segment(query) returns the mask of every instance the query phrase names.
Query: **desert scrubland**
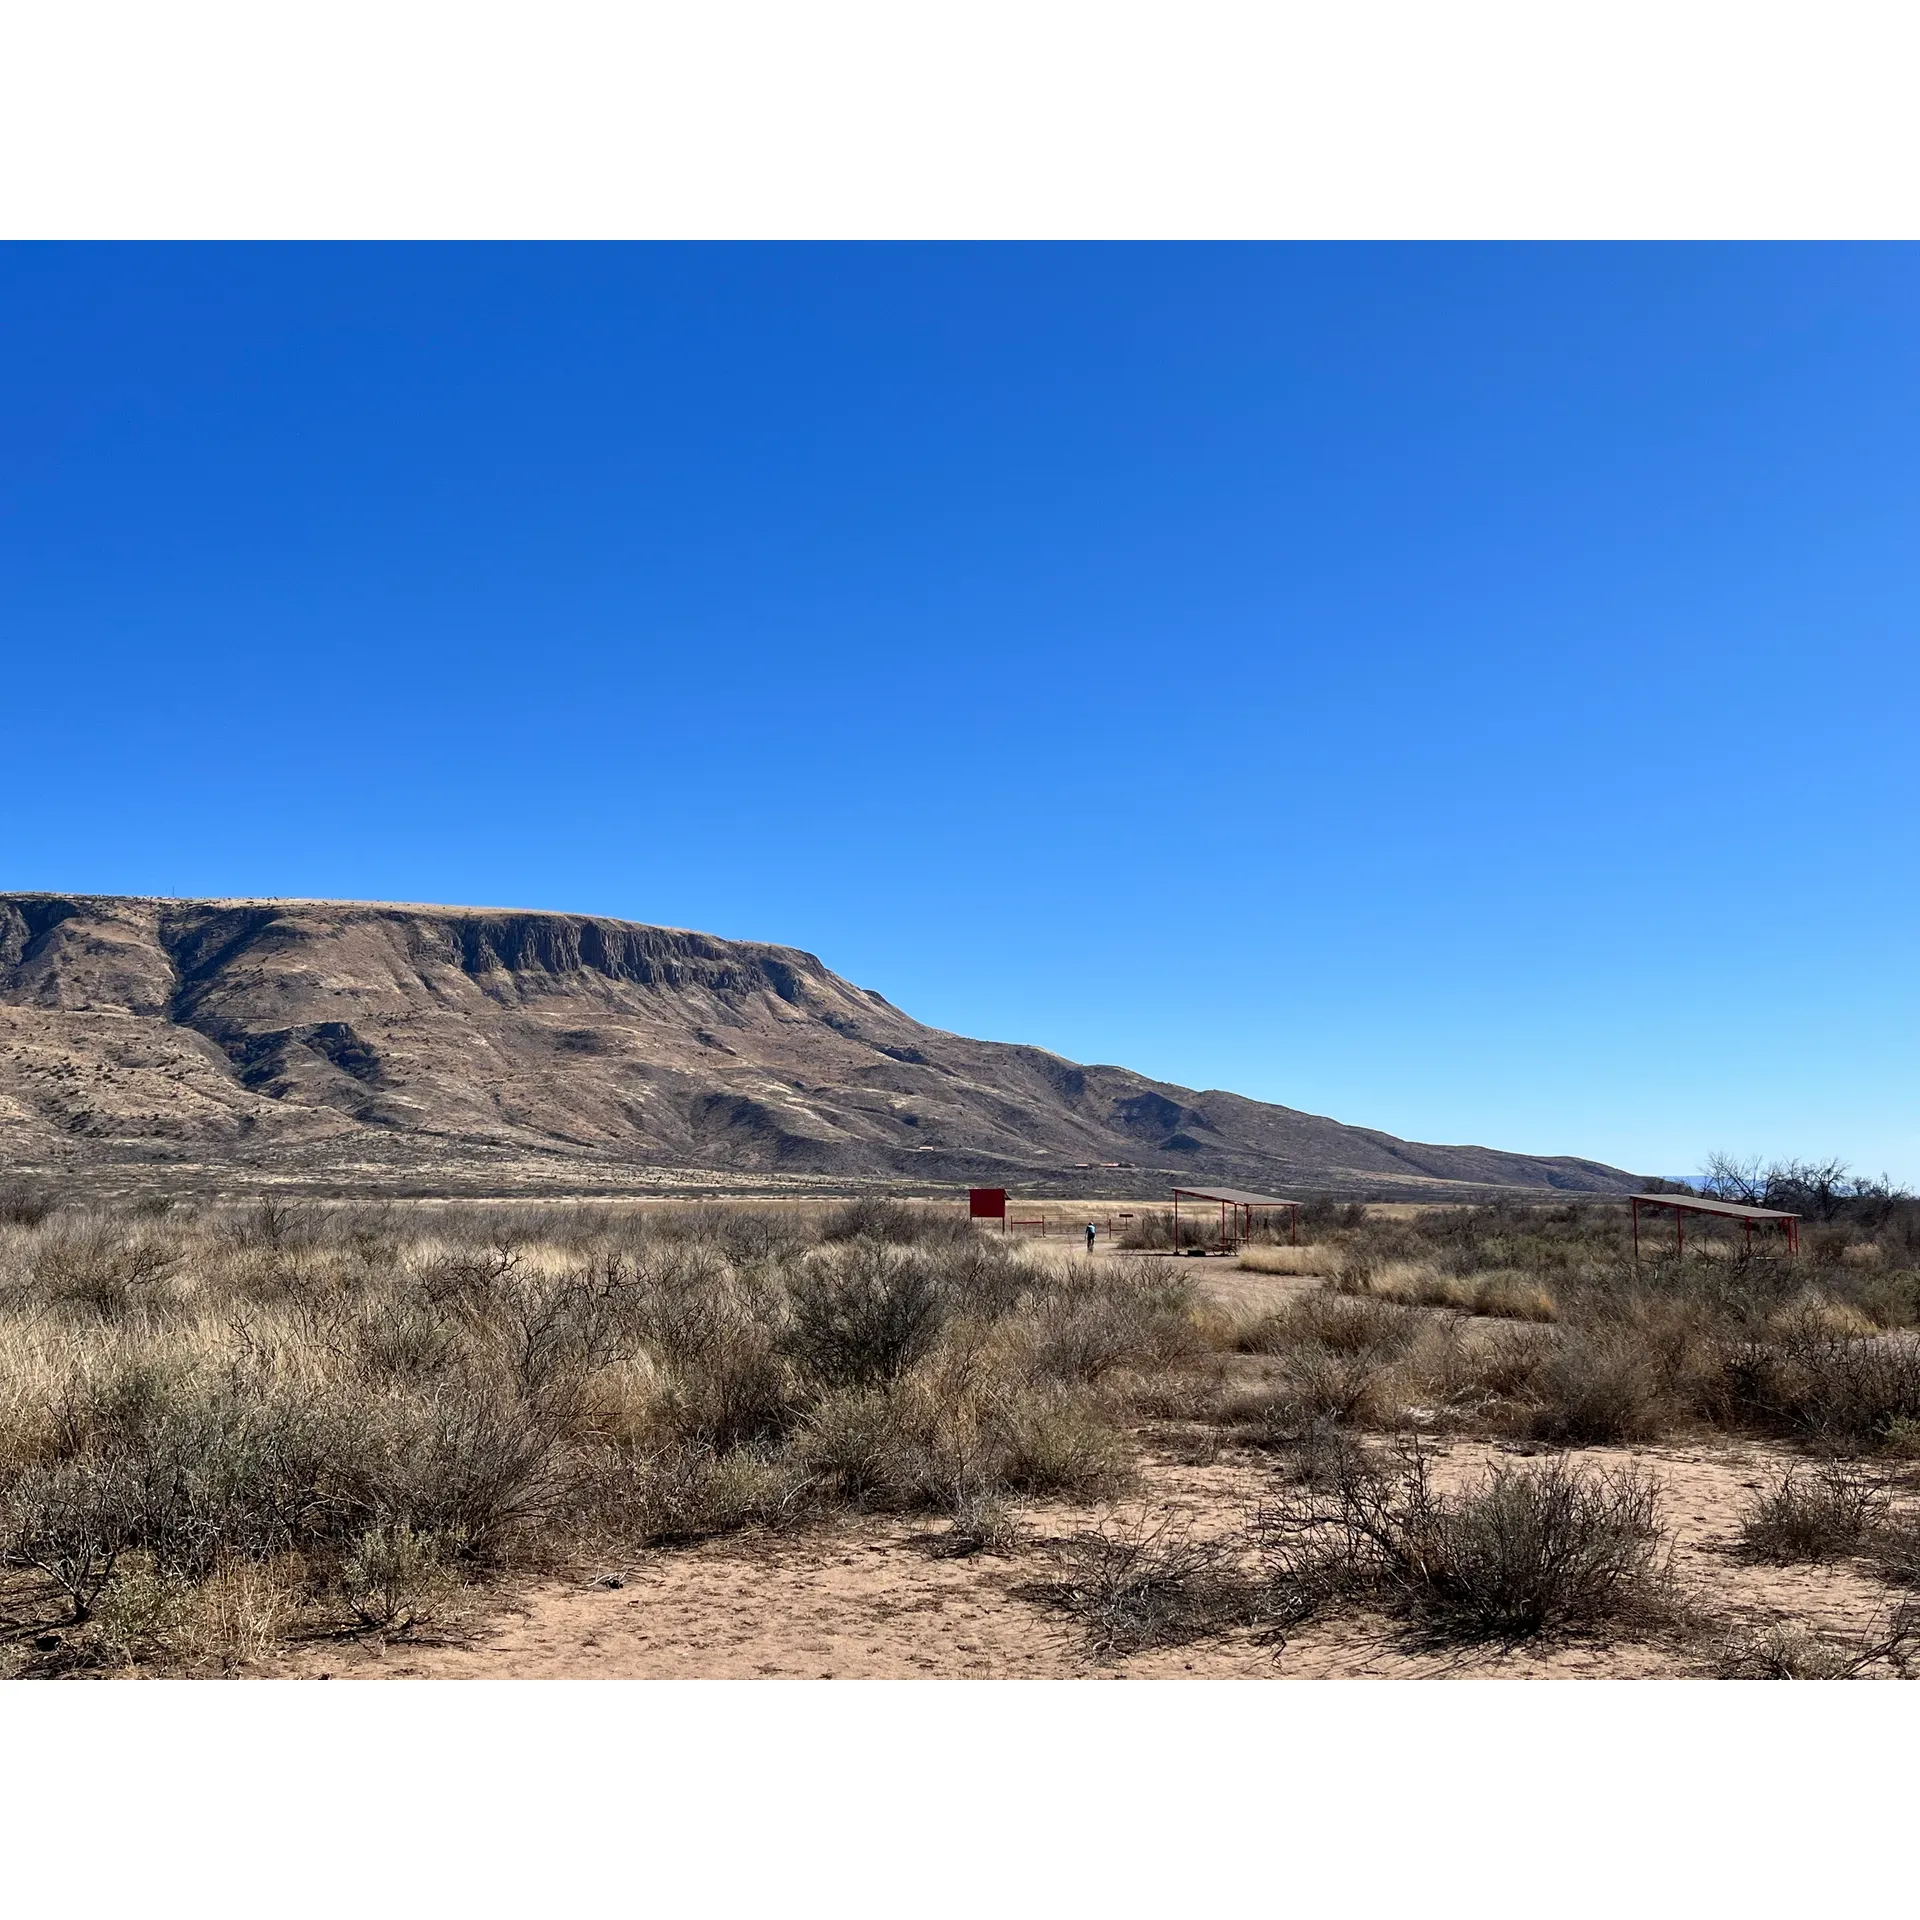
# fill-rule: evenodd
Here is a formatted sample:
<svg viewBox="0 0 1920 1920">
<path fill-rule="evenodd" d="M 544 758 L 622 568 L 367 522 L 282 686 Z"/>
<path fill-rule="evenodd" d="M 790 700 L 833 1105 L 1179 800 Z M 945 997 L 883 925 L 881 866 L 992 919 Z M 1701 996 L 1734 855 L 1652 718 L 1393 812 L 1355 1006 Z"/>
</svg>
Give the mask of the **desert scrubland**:
<svg viewBox="0 0 1920 1920">
<path fill-rule="evenodd" d="M 1892 1193 L 1829 1196 L 1796 1259 L 1704 1232 L 1633 1258 L 1624 1208 L 1606 1201 L 1420 1209 L 1316 1203 L 1300 1236 L 1205 1259 L 1171 1249 L 1164 1215 L 1136 1203 L 1121 1247 L 970 1228 L 955 1207 L 891 1202 L 691 1206 L 81 1205 L 46 1187 L 13 1189 L 0 1205 L 0 1663 L 13 1675 L 743 1674 L 1274 1675 L 1485 1673 L 1830 1677 L 1903 1673 L 1920 1639 L 1907 1599 L 1920 1577 L 1920 1210 Z"/>
</svg>

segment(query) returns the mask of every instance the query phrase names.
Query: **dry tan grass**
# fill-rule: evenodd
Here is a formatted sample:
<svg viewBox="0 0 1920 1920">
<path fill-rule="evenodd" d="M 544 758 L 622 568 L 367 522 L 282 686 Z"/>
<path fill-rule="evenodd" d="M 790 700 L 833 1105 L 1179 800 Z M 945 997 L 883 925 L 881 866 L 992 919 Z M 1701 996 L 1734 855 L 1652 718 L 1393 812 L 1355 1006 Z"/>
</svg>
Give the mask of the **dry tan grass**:
<svg viewBox="0 0 1920 1920">
<path fill-rule="evenodd" d="M 260 1662 L 276 1651 L 300 1615 L 304 1569 L 296 1560 L 261 1563 L 234 1561 L 220 1563 L 212 1576 L 195 1590 L 196 1606 L 189 1639 L 195 1649 L 226 1668 Z"/>
<path fill-rule="evenodd" d="M 1539 1280 L 1512 1270 L 1496 1270 L 1466 1275 L 1447 1273 L 1428 1263 L 1392 1259 L 1374 1268 L 1354 1283 L 1353 1291 L 1408 1305 L 1448 1308 L 1471 1314 L 1549 1323 L 1558 1317 L 1558 1308 L 1551 1290 Z"/>
<path fill-rule="evenodd" d="M 1868 1314 L 1850 1302 L 1834 1300 L 1817 1291 L 1809 1291 L 1778 1308 L 1766 1318 L 1766 1329 L 1770 1334 L 1830 1336 L 1848 1339 L 1868 1337 L 1882 1331 Z"/>
<path fill-rule="evenodd" d="M 165 1217 L 70 1213 L 0 1232 L 0 1575 L 12 1581 L 16 1617 L 56 1624 L 62 1666 L 244 1669 L 294 1628 L 402 1635 L 441 1615 L 461 1587 L 498 1570 L 556 1565 L 602 1541 L 639 1545 L 792 1523 L 841 1505 L 946 1513 L 982 1542 L 1006 1538 L 1005 1493 L 1083 1500 L 1117 1492 L 1132 1470 L 1122 1425 L 1135 1402 L 1204 1356 L 1189 1285 L 1177 1268 L 1029 1246 L 892 1202 L 760 1216 L 700 1209 L 615 1218 L 584 1209 L 484 1213 L 258 1209 Z"/>
<path fill-rule="evenodd" d="M 1255 1244 L 1241 1249 L 1237 1264 L 1241 1270 L 1263 1274 L 1297 1276 L 1329 1276 L 1339 1269 L 1339 1252 L 1337 1248 L 1320 1246 L 1262 1245 Z"/>
</svg>

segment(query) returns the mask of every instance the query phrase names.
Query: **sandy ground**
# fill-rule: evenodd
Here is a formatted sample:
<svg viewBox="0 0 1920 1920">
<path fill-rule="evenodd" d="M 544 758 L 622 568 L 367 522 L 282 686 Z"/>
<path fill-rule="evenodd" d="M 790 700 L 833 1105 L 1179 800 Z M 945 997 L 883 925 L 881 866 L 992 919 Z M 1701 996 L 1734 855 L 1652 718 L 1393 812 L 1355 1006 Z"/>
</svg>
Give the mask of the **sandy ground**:
<svg viewBox="0 0 1920 1920">
<path fill-rule="evenodd" d="M 303 1678 L 989 1678 L 1678 1677 L 1708 1670 L 1715 1645 L 1672 1638 L 1601 1645 L 1573 1642 L 1538 1651 L 1420 1652 L 1382 1623 L 1343 1622 L 1303 1629 L 1277 1651 L 1244 1634 L 1110 1660 L 1092 1658 L 1079 1631 L 1024 1592 L 1049 1572 L 1049 1542 L 1091 1524 L 1085 1512 L 1037 1507 L 1026 1512 L 1027 1542 L 1010 1558 L 942 1559 L 930 1551 L 942 1528 L 919 1520 L 865 1519 L 776 1538 L 737 1538 L 688 1549 L 645 1553 L 571 1581 L 544 1581 L 497 1593 L 500 1610 L 438 1643 L 334 1644 L 301 1650 L 284 1670 Z M 1863 1635 L 1892 1595 L 1855 1568 L 1753 1568 L 1731 1555 L 1739 1498 L 1779 1464 L 1766 1448 L 1716 1447 L 1586 1452 L 1595 1463 L 1640 1459 L 1660 1480 L 1679 1585 L 1733 1629 L 1784 1621 L 1849 1640 Z M 1147 1463 L 1144 1496 L 1130 1511 L 1190 1513 L 1197 1531 L 1232 1531 L 1273 1482 L 1273 1467 L 1242 1454 L 1195 1466 L 1166 1456 Z M 1445 1450 L 1442 1479 L 1472 1474 L 1497 1452 L 1484 1444 L 1459 1442 Z"/>
</svg>

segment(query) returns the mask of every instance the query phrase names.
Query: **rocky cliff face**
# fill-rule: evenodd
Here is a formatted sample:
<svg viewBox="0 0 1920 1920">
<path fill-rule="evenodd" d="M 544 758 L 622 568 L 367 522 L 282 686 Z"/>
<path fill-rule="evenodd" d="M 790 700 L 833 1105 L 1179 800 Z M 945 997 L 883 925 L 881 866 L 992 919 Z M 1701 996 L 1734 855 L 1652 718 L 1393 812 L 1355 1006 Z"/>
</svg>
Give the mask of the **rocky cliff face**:
<svg viewBox="0 0 1920 1920">
<path fill-rule="evenodd" d="M 1182 1176 L 1284 1192 L 1306 1188 L 1417 1197 L 1476 1187 L 1602 1192 L 1627 1190 L 1629 1177 L 1597 1163 L 1417 1144 L 1241 1097 L 1153 1083 L 1117 1067 L 1076 1065 L 1035 1048 L 968 1040 L 921 1025 L 798 950 L 576 915 L 360 903 L 166 900 L 0 894 L 0 1156 L 10 1166 L 203 1184 L 272 1179 L 322 1187 L 428 1191 L 614 1191 L 702 1179 L 733 1185 L 872 1178 L 1144 1191 Z"/>
</svg>

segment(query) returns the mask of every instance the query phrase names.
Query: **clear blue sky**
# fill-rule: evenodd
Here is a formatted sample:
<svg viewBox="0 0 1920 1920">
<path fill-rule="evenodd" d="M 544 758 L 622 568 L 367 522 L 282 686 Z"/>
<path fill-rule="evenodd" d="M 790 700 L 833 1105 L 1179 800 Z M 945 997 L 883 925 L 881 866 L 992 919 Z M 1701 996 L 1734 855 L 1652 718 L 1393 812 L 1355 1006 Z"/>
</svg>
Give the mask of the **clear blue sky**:
<svg viewBox="0 0 1920 1920">
<path fill-rule="evenodd" d="M 1594 1155 L 1647 1172 L 1690 1171 L 1708 1151 L 1829 1154 L 1920 1182 L 1915 725 L 1920 712 L 1920 254 L 1904 248 L 839 248 L 0 249 L 0 888 L 363 897 L 567 907 L 796 944 L 935 1024 L 1265 1097 L 1420 1138 Z"/>
</svg>

